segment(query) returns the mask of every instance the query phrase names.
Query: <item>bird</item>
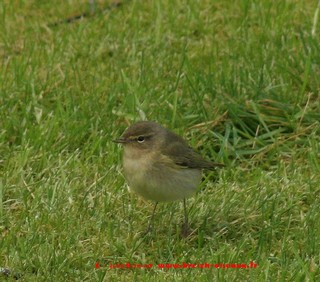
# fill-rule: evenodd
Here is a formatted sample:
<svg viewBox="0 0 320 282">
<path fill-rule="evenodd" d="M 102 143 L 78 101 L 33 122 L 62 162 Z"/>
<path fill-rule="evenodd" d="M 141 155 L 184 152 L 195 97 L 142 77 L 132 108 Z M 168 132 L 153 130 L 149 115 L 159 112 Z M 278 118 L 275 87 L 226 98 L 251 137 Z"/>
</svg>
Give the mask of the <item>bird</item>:
<svg viewBox="0 0 320 282">
<path fill-rule="evenodd" d="M 181 233 L 186 238 L 189 233 L 189 227 L 186 200 L 195 193 L 202 179 L 202 170 L 211 170 L 225 165 L 206 160 L 192 148 L 187 143 L 183 138 L 156 122 L 152 121 L 140 121 L 133 124 L 126 129 L 120 138 L 112 140 L 124 146 L 123 159 L 123 169 L 125 178 L 130 190 L 134 192 L 145 199 L 150 200 L 154 202 L 154 208 L 145 234 L 149 232 L 154 219 L 156 209 L 159 202 L 170 202 L 179 200 L 183 200 L 184 214 L 184 222 Z"/>
</svg>

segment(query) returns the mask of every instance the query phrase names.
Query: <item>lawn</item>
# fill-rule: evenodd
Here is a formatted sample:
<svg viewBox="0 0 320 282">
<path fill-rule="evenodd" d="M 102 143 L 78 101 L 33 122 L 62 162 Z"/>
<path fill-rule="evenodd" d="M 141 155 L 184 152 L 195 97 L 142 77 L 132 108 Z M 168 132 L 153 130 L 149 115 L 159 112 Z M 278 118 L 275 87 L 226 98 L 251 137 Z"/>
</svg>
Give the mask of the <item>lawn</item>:
<svg viewBox="0 0 320 282">
<path fill-rule="evenodd" d="M 222 1 L 96 1 L 92 7 L 87 0 L 51 1 L 17 1 L 3 0 L 0 6 L 0 281 L 138 281 L 320 281 L 320 21 L 319 17 L 320 1 Z M 128 126 L 138 120 L 154 120 L 182 136 L 206 159 L 225 164 L 223 168 L 203 173 L 203 180 L 196 195 L 187 201 L 192 232 L 186 239 L 180 236 L 183 213 L 183 202 L 159 203 L 152 232 L 143 235 L 154 205 L 128 192 L 122 171 L 122 149 L 111 141 L 120 136 Z"/>
</svg>

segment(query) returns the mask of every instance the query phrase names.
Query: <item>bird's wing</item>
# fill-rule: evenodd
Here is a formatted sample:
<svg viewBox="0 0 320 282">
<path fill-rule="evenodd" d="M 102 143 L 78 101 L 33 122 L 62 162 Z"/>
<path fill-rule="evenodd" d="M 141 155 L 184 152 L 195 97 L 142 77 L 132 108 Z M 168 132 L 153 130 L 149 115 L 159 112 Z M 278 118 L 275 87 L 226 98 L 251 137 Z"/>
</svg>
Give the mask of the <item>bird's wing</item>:
<svg viewBox="0 0 320 282">
<path fill-rule="evenodd" d="M 218 166 L 224 166 L 221 164 L 215 163 L 205 160 L 201 155 L 196 152 L 184 142 L 182 144 L 180 139 L 180 142 L 171 142 L 163 147 L 162 153 L 167 159 L 171 159 L 175 165 L 183 168 L 206 169 L 212 169 Z"/>
</svg>

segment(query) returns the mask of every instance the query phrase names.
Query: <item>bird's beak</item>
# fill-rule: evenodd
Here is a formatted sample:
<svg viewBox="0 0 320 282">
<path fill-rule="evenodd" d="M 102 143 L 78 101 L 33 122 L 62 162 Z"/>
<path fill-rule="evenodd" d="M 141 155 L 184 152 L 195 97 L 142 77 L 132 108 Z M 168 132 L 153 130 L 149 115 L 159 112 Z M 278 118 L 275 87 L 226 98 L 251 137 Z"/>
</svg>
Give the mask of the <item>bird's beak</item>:
<svg viewBox="0 0 320 282">
<path fill-rule="evenodd" d="M 113 142 L 118 143 L 128 143 L 128 140 L 124 138 L 120 138 L 112 140 Z"/>
</svg>

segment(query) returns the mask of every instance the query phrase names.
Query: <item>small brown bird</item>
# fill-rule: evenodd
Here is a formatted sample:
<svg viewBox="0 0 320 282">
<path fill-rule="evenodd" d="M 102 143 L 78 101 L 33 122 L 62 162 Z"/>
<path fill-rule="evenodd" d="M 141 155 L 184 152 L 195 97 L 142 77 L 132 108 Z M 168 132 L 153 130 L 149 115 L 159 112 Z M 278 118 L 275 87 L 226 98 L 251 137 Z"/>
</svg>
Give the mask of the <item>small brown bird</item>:
<svg viewBox="0 0 320 282">
<path fill-rule="evenodd" d="M 147 121 L 140 121 L 130 126 L 123 134 L 121 138 L 114 140 L 117 143 L 121 143 L 124 147 L 123 164 L 124 170 L 124 174 L 130 189 L 144 198 L 156 202 L 153 211 L 146 233 L 150 230 L 158 202 L 168 202 L 183 199 L 185 220 L 182 231 L 183 236 L 187 236 L 189 231 L 187 210 L 186 205 L 186 198 L 194 194 L 201 181 L 203 169 L 212 169 L 218 166 L 223 166 L 222 164 L 214 163 L 205 160 L 197 153 L 179 136 L 155 122 Z"/>
</svg>

